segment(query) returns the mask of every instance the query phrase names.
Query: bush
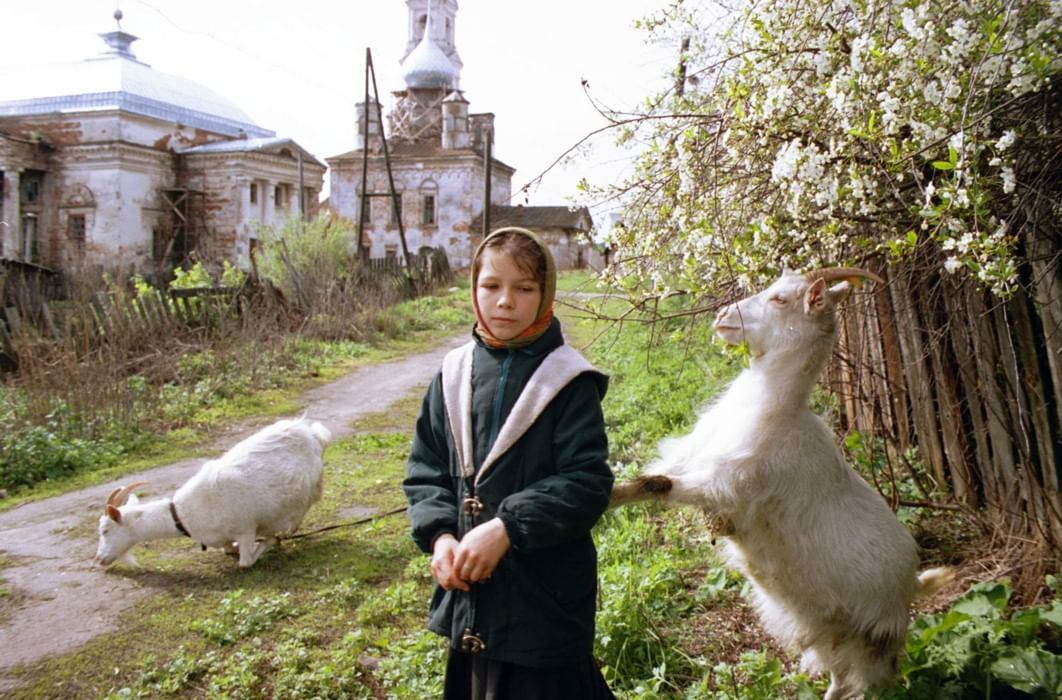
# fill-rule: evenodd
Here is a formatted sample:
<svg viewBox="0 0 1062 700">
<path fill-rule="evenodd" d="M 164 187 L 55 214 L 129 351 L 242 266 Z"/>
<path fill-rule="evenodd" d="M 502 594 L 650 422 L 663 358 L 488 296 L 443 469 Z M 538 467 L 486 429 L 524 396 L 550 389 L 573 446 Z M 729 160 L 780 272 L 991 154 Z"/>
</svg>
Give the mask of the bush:
<svg viewBox="0 0 1062 700">
<path fill-rule="evenodd" d="M 79 436 L 80 429 L 68 410 L 60 406 L 48 415 L 43 425 L 19 425 L 10 416 L 0 420 L 0 431 L 5 435 L 0 447 L 0 487 L 14 491 L 31 486 L 39 482 L 67 477 L 79 472 L 111 466 L 117 463 L 126 451 L 123 443 L 110 439 Z"/>
<path fill-rule="evenodd" d="M 1029 697 L 1039 700 L 1052 700 L 1062 696 L 1062 604 L 1056 599 L 1049 608 L 1035 607 L 1007 612 L 1012 590 L 1006 581 L 976 584 L 942 615 L 927 615 L 915 621 L 908 632 L 907 655 L 901 662 L 899 686 L 871 696 L 884 700 L 916 699 L 937 700 L 981 698 Z"/>
</svg>

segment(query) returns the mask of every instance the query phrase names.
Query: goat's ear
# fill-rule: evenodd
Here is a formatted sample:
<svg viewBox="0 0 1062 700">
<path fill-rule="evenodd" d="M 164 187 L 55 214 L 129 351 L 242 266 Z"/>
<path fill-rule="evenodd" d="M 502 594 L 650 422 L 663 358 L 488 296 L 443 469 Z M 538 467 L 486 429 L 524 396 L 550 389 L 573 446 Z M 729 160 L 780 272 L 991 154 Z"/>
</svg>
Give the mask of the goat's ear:
<svg viewBox="0 0 1062 700">
<path fill-rule="evenodd" d="M 844 281 L 835 285 L 828 290 L 828 294 L 831 302 L 835 305 L 844 301 L 848 296 L 852 290 L 853 284 L 848 281 Z"/>
<path fill-rule="evenodd" d="M 107 515 L 115 522 L 121 524 L 121 514 L 118 508 L 108 503 L 107 507 Z"/>
<path fill-rule="evenodd" d="M 804 295 L 804 309 L 805 315 L 815 315 L 822 311 L 825 307 L 827 298 L 827 290 L 825 281 L 821 279 L 817 279 L 810 284 Z"/>
</svg>

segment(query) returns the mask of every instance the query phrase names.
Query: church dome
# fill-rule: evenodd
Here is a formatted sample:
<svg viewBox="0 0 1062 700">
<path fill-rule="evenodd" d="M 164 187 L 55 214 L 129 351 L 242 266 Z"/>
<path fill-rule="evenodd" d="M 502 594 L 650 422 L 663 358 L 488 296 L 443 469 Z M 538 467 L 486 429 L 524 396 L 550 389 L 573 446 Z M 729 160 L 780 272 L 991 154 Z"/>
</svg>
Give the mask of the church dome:
<svg viewBox="0 0 1062 700">
<path fill-rule="evenodd" d="M 136 37 L 119 31 L 101 35 L 112 50 L 101 56 L 80 62 L 29 67 L 0 73 L 0 116 L 12 116 L 117 109 L 231 136 L 238 136 L 241 132 L 254 137 L 275 136 L 274 132 L 257 126 L 243 110 L 217 93 L 191 80 L 157 71 L 137 60 L 129 48 Z"/>
<path fill-rule="evenodd" d="M 411 89 L 424 88 L 438 88 L 453 89 L 457 87 L 459 72 L 452 60 L 444 53 L 430 37 L 430 26 L 419 43 L 402 62 L 402 73 L 406 86 Z"/>
</svg>

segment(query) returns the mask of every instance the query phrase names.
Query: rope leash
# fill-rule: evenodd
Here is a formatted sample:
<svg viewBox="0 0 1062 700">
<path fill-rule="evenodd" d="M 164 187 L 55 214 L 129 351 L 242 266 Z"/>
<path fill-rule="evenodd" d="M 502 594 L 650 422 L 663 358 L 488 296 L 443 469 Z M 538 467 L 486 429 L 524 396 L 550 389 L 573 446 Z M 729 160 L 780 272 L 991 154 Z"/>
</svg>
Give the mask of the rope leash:
<svg viewBox="0 0 1062 700">
<path fill-rule="evenodd" d="M 359 519 L 342 523 L 335 524 L 323 527 L 307 532 L 280 537 L 278 540 L 285 541 L 308 537 L 329 531 L 371 522 L 389 516 L 405 512 L 408 507 L 401 507 L 393 510 Z"/>
</svg>

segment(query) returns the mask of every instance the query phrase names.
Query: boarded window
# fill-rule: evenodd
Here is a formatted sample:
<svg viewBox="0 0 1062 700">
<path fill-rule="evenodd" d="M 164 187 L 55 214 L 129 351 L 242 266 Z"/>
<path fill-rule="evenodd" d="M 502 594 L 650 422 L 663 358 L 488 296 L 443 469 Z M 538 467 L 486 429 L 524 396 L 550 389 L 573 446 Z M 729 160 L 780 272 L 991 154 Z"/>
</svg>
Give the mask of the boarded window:
<svg viewBox="0 0 1062 700">
<path fill-rule="evenodd" d="M 30 204 L 38 202 L 40 198 L 42 180 L 42 176 L 39 172 L 31 171 L 27 171 L 22 174 L 21 181 L 21 199 L 23 204 Z"/>
<path fill-rule="evenodd" d="M 422 214 L 422 224 L 426 226 L 433 226 L 436 222 L 436 206 L 435 195 L 427 194 L 429 195 L 424 195 Z"/>
<path fill-rule="evenodd" d="M 437 223 L 437 200 L 438 186 L 432 179 L 427 179 L 420 184 L 419 192 L 421 199 L 421 204 L 420 221 L 422 226 L 435 226 Z"/>
<path fill-rule="evenodd" d="M 372 213 L 372 200 L 371 196 L 360 199 L 359 204 L 362 224 L 366 227 L 370 226 Z"/>
<path fill-rule="evenodd" d="M 257 183 L 251 183 L 249 190 L 250 204 L 257 204 L 258 200 L 258 187 Z"/>
<path fill-rule="evenodd" d="M 40 263 L 38 241 L 38 220 L 36 215 L 30 214 L 23 217 L 22 224 L 22 259 L 27 262 Z"/>
<path fill-rule="evenodd" d="M 169 243 L 169 236 L 163 230 L 155 226 L 152 230 L 152 248 L 153 258 L 155 262 L 161 262 L 167 254 Z"/>
<path fill-rule="evenodd" d="M 388 200 L 390 204 L 389 208 L 390 212 L 389 222 L 391 226 L 397 226 L 402 214 L 402 193 L 398 192 L 394 198 L 389 197 Z"/>
<path fill-rule="evenodd" d="M 71 214 L 68 220 L 68 234 L 74 251 L 80 255 L 84 253 L 86 237 L 86 217 L 82 214 Z"/>
</svg>

